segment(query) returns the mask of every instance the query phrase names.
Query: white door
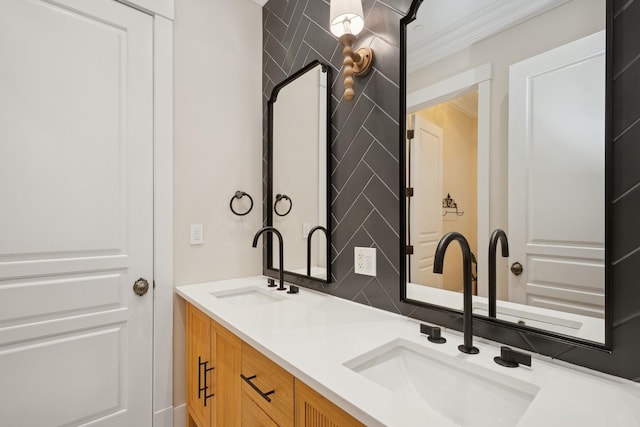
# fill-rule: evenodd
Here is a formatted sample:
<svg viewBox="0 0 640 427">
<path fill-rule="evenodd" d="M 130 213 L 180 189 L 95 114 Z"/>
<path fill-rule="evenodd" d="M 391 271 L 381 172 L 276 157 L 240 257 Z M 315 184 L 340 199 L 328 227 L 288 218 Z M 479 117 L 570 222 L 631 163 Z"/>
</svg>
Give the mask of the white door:
<svg viewBox="0 0 640 427">
<path fill-rule="evenodd" d="M 510 263 L 520 262 L 524 269 L 521 275 L 509 274 L 509 300 L 516 302 L 598 317 L 604 316 L 604 192 L 605 32 L 600 32 L 510 66 L 509 135 L 509 229 Z"/>
<path fill-rule="evenodd" d="M 152 342 L 153 290 L 141 297 L 134 294 L 131 287 L 138 277 L 153 281 L 152 58 L 152 17 L 112 0 L 0 0 L 0 256 L 0 424 L 6 426 L 85 426 L 150 427 L 152 416 Z"/>
<path fill-rule="evenodd" d="M 410 215 L 411 236 L 414 253 L 410 258 L 411 266 L 411 282 L 438 288 L 442 288 L 442 274 L 433 274 L 433 266 L 437 245 L 443 234 L 442 217 L 442 169 L 443 135 L 442 129 L 427 120 L 421 119 L 416 114 L 415 123 L 414 139 L 411 143 L 410 166 L 410 174 L 409 181 L 414 189 L 414 195 L 411 200 Z"/>
</svg>

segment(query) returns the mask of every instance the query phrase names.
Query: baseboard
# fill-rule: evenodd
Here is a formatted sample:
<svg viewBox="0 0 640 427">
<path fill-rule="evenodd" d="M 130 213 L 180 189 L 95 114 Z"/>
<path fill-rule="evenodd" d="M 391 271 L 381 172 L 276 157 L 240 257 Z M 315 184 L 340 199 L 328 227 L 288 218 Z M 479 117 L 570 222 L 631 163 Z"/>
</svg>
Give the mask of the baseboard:
<svg viewBox="0 0 640 427">
<path fill-rule="evenodd" d="M 154 412 L 153 419 L 153 427 L 173 427 L 173 420 L 174 408 L 171 406 L 158 411 Z"/>
<path fill-rule="evenodd" d="M 174 407 L 173 412 L 173 427 L 186 427 L 186 403 L 181 405 Z"/>
</svg>

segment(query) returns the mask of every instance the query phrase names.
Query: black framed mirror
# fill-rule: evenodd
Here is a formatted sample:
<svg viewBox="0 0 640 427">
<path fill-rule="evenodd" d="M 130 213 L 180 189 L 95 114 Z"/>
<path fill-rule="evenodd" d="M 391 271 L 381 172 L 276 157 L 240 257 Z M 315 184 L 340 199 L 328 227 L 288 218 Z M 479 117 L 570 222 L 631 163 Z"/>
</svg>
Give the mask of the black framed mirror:
<svg viewBox="0 0 640 427">
<path fill-rule="evenodd" d="M 330 249 L 331 228 L 329 207 L 330 203 L 329 167 L 330 103 L 330 68 L 316 60 L 308 64 L 274 87 L 267 105 L 268 123 L 266 151 L 264 157 L 267 162 L 267 179 L 265 223 L 279 230 L 284 240 L 283 265 L 285 280 L 295 283 L 315 282 L 326 283 L 331 281 Z M 269 234 L 266 240 L 266 248 L 264 274 L 276 278 L 280 264 L 278 242 Z"/>
<path fill-rule="evenodd" d="M 612 4 L 603 0 L 582 0 L 550 2 L 529 2 L 529 16 L 523 16 L 517 0 L 501 4 L 509 10 L 486 9 L 486 18 L 479 18 L 490 2 L 474 2 L 457 10 L 446 9 L 451 2 L 429 2 L 430 11 L 425 10 L 422 0 L 414 0 L 407 16 L 401 20 L 401 192 L 411 196 L 399 203 L 403 229 L 400 245 L 401 254 L 409 253 L 401 271 L 401 301 L 421 307 L 415 316 L 461 330 L 461 283 L 453 271 L 445 285 L 443 278 L 429 285 L 428 268 L 428 255 L 421 254 L 419 248 L 432 248 L 445 231 L 462 231 L 470 237 L 477 261 L 474 315 L 478 320 L 474 332 L 485 337 L 545 354 L 573 353 L 560 357 L 586 366 L 613 348 L 612 269 L 610 264 L 611 222 L 612 124 Z M 508 199 L 512 198 L 509 166 L 516 166 L 510 139 L 531 144 L 531 126 L 536 124 L 528 113 L 536 112 L 536 119 L 564 103 L 542 108 L 531 104 L 531 98 L 543 99 L 545 90 L 558 86 L 558 82 L 548 78 L 556 71 L 587 73 L 578 66 L 586 64 L 601 83 L 587 83 L 596 92 L 587 94 L 587 100 L 598 99 L 588 120 L 579 116 L 575 122 L 593 124 L 586 136 L 594 136 L 595 161 L 601 167 L 590 176 L 601 188 L 573 190 L 574 195 L 591 195 L 587 207 L 600 200 L 594 208 L 598 229 L 587 237 L 573 238 L 571 246 L 581 246 L 582 255 L 565 253 L 558 259 L 551 259 L 544 253 L 525 254 L 525 271 L 535 271 L 538 276 L 519 281 L 547 288 L 545 298 L 526 296 L 518 301 L 498 302 L 498 318 L 489 318 L 483 310 L 487 305 L 488 239 L 493 228 L 504 228 L 508 235 L 522 228 L 529 245 L 560 241 L 567 236 L 551 237 L 539 223 L 521 225 L 512 219 Z M 575 285 L 564 290 L 565 307 L 571 305 L 577 313 L 557 310 L 563 298 L 550 298 L 549 285 L 557 282 L 549 270 L 568 260 L 586 264 L 588 272 L 569 273 Z M 438 126 L 440 131 L 416 124 L 419 119 L 436 121 L 448 115 L 464 116 L 462 120 Z M 430 194 L 425 202 L 416 200 L 417 185 L 434 176 L 441 180 L 433 189 L 421 190 Z M 564 68 L 544 62 L 555 59 L 577 44 L 583 59 L 559 59 Z M 558 168 L 540 166 L 560 189 L 572 176 L 557 176 Z M 518 260 L 499 262 L 499 283 L 508 283 L 509 266 Z M 443 160 L 433 163 L 446 150 L 453 151 L 451 157 L 459 162 L 445 172 Z M 562 23 L 565 31 L 556 41 L 551 38 L 550 22 Z M 537 219 L 560 205 L 543 206 L 538 203 L 538 211 L 524 213 Z M 580 164 L 581 151 L 557 156 L 566 163 Z M 524 133 L 514 131 L 518 124 L 498 122 L 518 116 L 526 124 Z M 568 129 L 571 122 L 566 113 L 569 103 L 552 116 L 564 120 Z M 443 175 L 459 176 L 471 170 L 474 179 L 455 182 Z M 461 271 L 461 264 L 451 252 L 444 264 Z M 467 141 L 466 154 L 452 149 L 456 138 Z M 439 220 L 439 224 L 418 225 L 420 214 Z M 431 160 L 426 172 L 418 170 L 420 156 Z M 476 134 L 459 136 L 465 126 Z M 481 30 L 482 25 L 492 26 L 494 33 Z M 585 219 L 567 216 L 570 224 Z M 535 46 L 529 49 L 522 43 L 534 40 Z M 419 235 L 427 235 L 432 241 L 419 240 Z M 574 92 L 574 101 L 586 93 Z M 425 21 L 418 20 L 421 9 L 425 16 Z M 420 132 L 427 142 L 417 142 Z M 549 157 L 539 151 L 538 159 Z M 444 21 L 436 21 L 436 16 L 445 16 Z M 427 204 L 431 212 L 419 209 Z M 534 308 L 522 303 L 534 301 Z M 579 289 L 587 281 L 589 289 Z M 572 213 L 585 211 L 583 206 Z M 543 92 L 526 92 L 534 88 Z M 531 195 L 524 202 L 531 204 Z"/>
</svg>

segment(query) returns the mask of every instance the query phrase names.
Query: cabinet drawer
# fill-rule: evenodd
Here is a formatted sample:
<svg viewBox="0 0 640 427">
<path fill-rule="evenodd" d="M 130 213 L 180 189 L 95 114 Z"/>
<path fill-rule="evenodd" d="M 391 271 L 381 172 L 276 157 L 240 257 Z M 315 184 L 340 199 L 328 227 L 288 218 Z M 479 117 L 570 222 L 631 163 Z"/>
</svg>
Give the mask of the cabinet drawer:
<svg viewBox="0 0 640 427">
<path fill-rule="evenodd" d="M 280 426 L 293 426 L 294 416 L 294 377 L 288 372 L 247 344 L 243 342 L 242 347 L 242 390 L 268 415 Z"/>
<path fill-rule="evenodd" d="M 245 392 L 242 392 L 242 426 L 263 427 L 278 427 L 278 423 L 277 425 Z"/>
</svg>

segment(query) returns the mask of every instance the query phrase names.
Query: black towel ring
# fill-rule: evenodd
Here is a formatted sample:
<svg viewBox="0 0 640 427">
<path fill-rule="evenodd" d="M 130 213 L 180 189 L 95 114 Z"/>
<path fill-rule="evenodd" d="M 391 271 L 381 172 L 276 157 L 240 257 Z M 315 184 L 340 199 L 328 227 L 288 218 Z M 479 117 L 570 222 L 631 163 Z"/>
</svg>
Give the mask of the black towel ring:
<svg viewBox="0 0 640 427">
<path fill-rule="evenodd" d="M 292 201 L 290 197 L 286 195 L 282 194 L 277 194 L 275 199 L 274 208 L 274 212 L 279 216 L 283 217 L 290 213 L 290 212 L 292 208 Z M 283 200 L 288 200 L 289 202 L 289 207 L 287 211 L 283 213 L 278 212 L 277 207 L 278 203 Z"/>
<path fill-rule="evenodd" d="M 231 210 L 235 215 L 242 216 L 246 215 L 252 210 L 253 206 L 253 200 L 251 196 L 247 193 L 243 191 L 236 191 L 234 196 L 231 198 L 230 203 L 229 205 Z M 246 212 L 242 213 L 237 212 L 234 208 L 233 205 L 234 200 L 243 198 L 244 196 L 248 197 L 250 202 L 250 206 Z"/>
</svg>

